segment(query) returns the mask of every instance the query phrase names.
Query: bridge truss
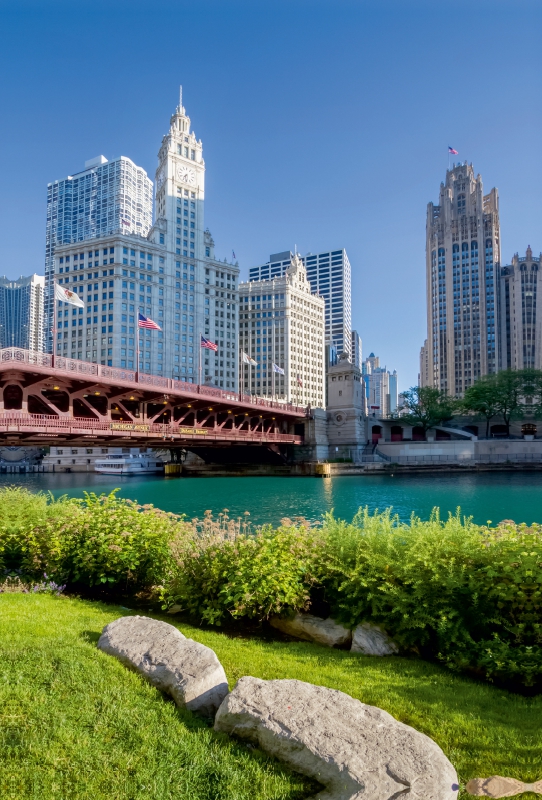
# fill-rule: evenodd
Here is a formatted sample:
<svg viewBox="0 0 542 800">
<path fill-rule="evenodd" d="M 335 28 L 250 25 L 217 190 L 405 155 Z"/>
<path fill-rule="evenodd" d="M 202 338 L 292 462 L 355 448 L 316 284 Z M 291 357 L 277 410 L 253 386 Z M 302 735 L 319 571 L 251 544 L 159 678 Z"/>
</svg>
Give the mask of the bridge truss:
<svg viewBox="0 0 542 800">
<path fill-rule="evenodd" d="M 16 348 L 0 349 L 0 442 L 6 445 L 42 446 L 61 443 L 159 447 L 226 446 L 233 444 L 263 445 L 279 451 L 281 445 L 295 445 L 303 443 L 302 424 L 307 412 L 305 408 L 221 389 L 72 359 Z"/>
</svg>

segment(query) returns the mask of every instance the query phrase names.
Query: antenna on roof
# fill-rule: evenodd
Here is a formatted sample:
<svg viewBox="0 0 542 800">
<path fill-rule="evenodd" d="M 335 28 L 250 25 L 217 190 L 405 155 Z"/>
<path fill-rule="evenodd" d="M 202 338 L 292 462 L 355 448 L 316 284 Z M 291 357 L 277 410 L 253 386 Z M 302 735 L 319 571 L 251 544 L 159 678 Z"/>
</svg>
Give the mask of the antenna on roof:
<svg viewBox="0 0 542 800">
<path fill-rule="evenodd" d="M 182 109 L 182 85 L 180 85 L 179 102 L 179 107 L 181 111 Z"/>
</svg>

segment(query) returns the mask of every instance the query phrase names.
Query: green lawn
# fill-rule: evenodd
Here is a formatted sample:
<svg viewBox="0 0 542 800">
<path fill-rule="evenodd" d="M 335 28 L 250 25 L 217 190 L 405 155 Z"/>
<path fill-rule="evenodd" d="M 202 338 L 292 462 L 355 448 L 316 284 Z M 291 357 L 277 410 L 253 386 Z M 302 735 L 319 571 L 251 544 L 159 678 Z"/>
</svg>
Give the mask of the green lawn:
<svg viewBox="0 0 542 800">
<path fill-rule="evenodd" d="M 1 743 L 0 762 L 0 796 L 9 798 L 123 800 L 175 798 L 181 800 L 300 800 L 313 794 L 315 787 L 257 752 L 212 731 L 203 721 L 177 708 L 135 674 L 95 648 L 103 625 L 127 612 L 119 607 L 79 600 L 38 595 L 0 594 Z M 529 700 L 453 674 L 429 663 L 396 657 L 383 659 L 364 657 L 313 645 L 239 638 L 178 623 L 167 617 L 187 635 L 213 648 L 225 668 L 231 686 L 243 675 L 271 678 L 296 678 L 338 689 L 383 709 L 434 738 L 458 770 L 462 784 L 470 778 L 499 774 L 529 781 L 542 778 L 542 698 Z"/>
</svg>

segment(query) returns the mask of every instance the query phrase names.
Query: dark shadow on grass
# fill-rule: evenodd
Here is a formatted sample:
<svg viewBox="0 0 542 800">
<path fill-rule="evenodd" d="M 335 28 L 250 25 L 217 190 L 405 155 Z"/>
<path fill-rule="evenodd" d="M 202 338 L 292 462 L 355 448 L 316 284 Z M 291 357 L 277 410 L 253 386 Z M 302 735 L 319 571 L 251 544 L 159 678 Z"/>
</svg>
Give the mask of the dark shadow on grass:
<svg viewBox="0 0 542 800">
<path fill-rule="evenodd" d="M 97 632 L 92 630 L 82 630 L 78 635 L 81 639 L 92 644 L 97 645 L 98 642 L 101 635 L 101 631 Z"/>
</svg>

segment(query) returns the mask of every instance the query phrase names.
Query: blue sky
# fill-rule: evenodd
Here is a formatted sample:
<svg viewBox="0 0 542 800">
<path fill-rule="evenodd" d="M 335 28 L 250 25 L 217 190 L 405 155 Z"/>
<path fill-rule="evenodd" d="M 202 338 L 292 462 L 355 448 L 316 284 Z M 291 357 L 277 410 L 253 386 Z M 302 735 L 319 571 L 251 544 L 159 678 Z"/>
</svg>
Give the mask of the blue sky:
<svg viewBox="0 0 542 800">
<path fill-rule="evenodd" d="M 204 0 L 188 3 L 183 0 L 0 1 L 0 109 L 0 231 L 3 247 L 1 272 L 11 277 L 43 271 L 46 184 L 82 169 L 84 161 L 99 154 L 128 156 L 154 176 L 157 151 L 183 83 L 185 104 L 197 136 L 203 139 L 206 168 L 206 217 L 220 258 L 235 252 L 245 277 L 250 266 L 265 262 L 271 253 L 297 246 L 301 253 L 346 247 L 353 271 L 353 323 L 362 337 L 364 356 L 373 350 L 390 369 L 398 369 L 401 389 L 417 382 L 419 348 L 425 336 L 425 217 L 427 201 L 436 201 L 446 168 L 448 143 L 483 176 L 485 190 L 499 188 L 503 261 L 530 244 L 537 253 L 542 250 L 541 61 L 542 4 L 536 0 L 457 0 L 453 3 L 416 0 Z"/>
</svg>

